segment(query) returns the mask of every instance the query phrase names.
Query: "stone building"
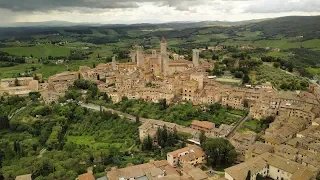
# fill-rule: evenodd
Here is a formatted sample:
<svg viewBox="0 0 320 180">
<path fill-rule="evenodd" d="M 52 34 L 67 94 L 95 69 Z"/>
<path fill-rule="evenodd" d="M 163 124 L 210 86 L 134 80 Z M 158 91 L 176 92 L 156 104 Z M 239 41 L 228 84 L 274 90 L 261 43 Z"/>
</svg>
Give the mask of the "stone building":
<svg viewBox="0 0 320 180">
<path fill-rule="evenodd" d="M 178 165 L 184 166 L 184 165 L 188 164 L 194 166 L 201 164 L 205 162 L 205 153 L 199 146 L 193 145 L 191 145 L 184 148 L 171 152 L 170 151 L 167 155 L 167 160 L 170 165 L 174 167 L 175 167 Z"/>
<path fill-rule="evenodd" d="M 242 133 L 238 133 L 238 132 L 230 139 L 230 143 L 234 146 L 238 154 L 238 161 L 242 161 L 241 162 L 245 160 L 246 151 L 248 150 L 250 146 L 252 146 L 255 142 L 257 138 L 257 134 L 253 132 L 249 131 Z"/>
<path fill-rule="evenodd" d="M 33 78 L 31 77 L 26 77 L 22 78 L 16 78 L 2 79 L 0 83 L 0 96 L 17 96 L 15 95 L 22 96 L 28 96 L 30 92 L 37 92 L 42 89 L 39 86 L 39 81 L 37 80 L 33 80 Z"/>
<path fill-rule="evenodd" d="M 166 179 L 164 178 L 171 179 L 180 179 L 180 175 L 179 174 L 174 168 L 169 165 L 167 161 L 163 160 L 164 161 L 152 161 L 148 163 L 143 164 L 134 166 L 130 166 L 121 169 L 113 168 L 109 171 L 106 173 L 109 180 L 130 179 Z"/>
<path fill-rule="evenodd" d="M 233 92 L 229 94 L 226 94 L 222 95 L 222 102 L 221 104 L 228 107 L 228 106 L 233 108 L 236 109 L 244 109 L 245 93 L 243 92 Z"/>
<path fill-rule="evenodd" d="M 142 142 L 143 140 L 143 139 L 149 135 L 150 136 L 156 140 L 155 138 L 154 138 L 159 127 L 160 128 L 164 128 L 165 125 L 167 129 L 167 130 L 171 132 L 172 132 L 181 128 L 179 125 L 172 123 L 162 121 L 148 120 L 139 127 L 139 137 Z"/>
<path fill-rule="evenodd" d="M 258 174 L 262 175 L 264 177 L 268 176 L 273 179 L 294 180 L 311 180 L 315 179 L 318 173 L 316 169 L 309 167 L 305 167 L 302 165 L 292 161 L 286 159 L 271 153 L 264 153 L 264 154 L 232 167 L 225 169 L 225 178 L 228 180 L 239 180 L 246 179 L 249 171 L 251 172 L 251 180 L 255 180 Z"/>
<path fill-rule="evenodd" d="M 48 81 L 49 85 L 49 91 L 54 91 L 60 94 L 63 94 L 69 89 L 67 88 L 73 84 L 75 80 L 79 79 L 79 73 L 77 72 L 65 72 L 63 73 L 57 74 L 53 76 L 49 77 Z"/>
<path fill-rule="evenodd" d="M 192 129 L 205 132 L 205 133 L 209 133 L 215 128 L 215 124 L 207 121 L 202 121 L 194 120 L 193 122 L 192 120 L 191 127 Z"/>
<path fill-rule="evenodd" d="M 137 165 L 132 165 L 121 169 L 113 168 L 109 171 L 106 172 L 108 180 L 123 180 L 127 179 L 134 180 L 132 179 L 145 180 L 151 179 L 154 180 L 158 179 L 161 180 L 204 180 L 208 179 L 208 175 L 200 169 L 190 165 L 185 165 L 181 168 L 178 169 L 173 167 L 165 160 L 161 161 L 151 161 L 148 163 Z"/>
<path fill-rule="evenodd" d="M 265 153 L 270 152 L 268 153 L 273 153 L 274 151 L 274 147 L 258 141 L 256 141 L 253 145 L 249 146 L 248 150 L 245 153 L 245 161 L 246 161 L 253 158 L 257 157 Z"/>
<path fill-rule="evenodd" d="M 13 78 L 1 79 L 0 83 L 0 87 L 3 88 L 19 86 L 27 86 L 30 82 L 34 80 L 33 77 L 19 77 L 17 78 Z"/>
<path fill-rule="evenodd" d="M 199 58 L 200 50 L 198 49 L 194 49 L 192 50 L 193 52 L 193 58 L 192 58 L 194 66 L 197 67 L 199 66 Z"/>
</svg>

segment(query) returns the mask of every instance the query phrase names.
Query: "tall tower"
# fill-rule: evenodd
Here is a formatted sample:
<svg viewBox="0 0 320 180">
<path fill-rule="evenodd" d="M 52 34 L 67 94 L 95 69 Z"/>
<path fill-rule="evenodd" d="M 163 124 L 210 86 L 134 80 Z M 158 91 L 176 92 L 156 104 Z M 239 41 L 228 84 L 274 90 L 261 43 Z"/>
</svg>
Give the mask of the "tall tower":
<svg viewBox="0 0 320 180">
<path fill-rule="evenodd" d="M 144 61 L 143 48 L 140 46 L 138 46 L 137 49 L 137 54 L 136 52 L 137 58 L 136 57 L 137 60 L 137 66 L 142 67 L 144 66 Z"/>
<path fill-rule="evenodd" d="M 133 63 L 136 63 L 136 59 L 137 55 L 136 57 L 136 51 L 135 50 L 131 50 L 130 52 L 130 56 Z"/>
<path fill-rule="evenodd" d="M 161 55 L 167 55 L 167 42 L 165 38 L 163 37 L 160 43 L 161 51 Z"/>
<path fill-rule="evenodd" d="M 114 55 L 112 58 L 112 68 L 113 70 L 117 70 L 117 65 L 116 58 Z"/>
<path fill-rule="evenodd" d="M 195 67 L 199 66 L 199 58 L 200 50 L 198 49 L 193 49 L 193 59 L 192 60 Z"/>
<path fill-rule="evenodd" d="M 162 55 L 163 65 L 163 74 L 164 76 L 168 76 L 169 74 L 169 56 L 167 55 Z"/>
<path fill-rule="evenodd" d="M 161 61 L 160 65 L 162 74 L 165 76 L 167 76 L 169 71 L 169 57 L 167 51 L 167 42 L 165 38 L 163 37 L 160 43 L 161 52 L 160 57 L 161 57 Z"/>
</svg>

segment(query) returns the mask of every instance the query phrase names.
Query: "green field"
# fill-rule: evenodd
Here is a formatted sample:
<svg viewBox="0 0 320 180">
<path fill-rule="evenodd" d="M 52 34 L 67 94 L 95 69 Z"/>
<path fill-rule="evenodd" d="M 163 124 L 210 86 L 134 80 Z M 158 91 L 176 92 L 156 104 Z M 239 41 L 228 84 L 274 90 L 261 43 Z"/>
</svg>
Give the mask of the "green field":
<svg viewBox="0 0 320 180">
<path fill-rule="evenodd" d="M 320 68 L 312 68 L 310 67 L 305 69 L 310 73 L 314 75 L 319 75 L 320 77 Z"/>
<path fill-rule="evenodd" d="M 319 50 L 320 46 L 320 39 L 314 39 L 312 40 L 304 41 L 303 43 L 303 47 L 306 48 L 316 49 Z"/>
<path fill-rule="evenodd" d="M 42 57 L 55 56 L 53 57 L 63 56 L 67 56 L 70 54 L 70 50 L 72 49 L 65 47 L 61 46 L 49 45 L 35 45 L 37 46 L 27 47 L 16 47 L 0 48 L 0 52 L 1 51 L 7 52 L 13 55 L 20 56 L 24 56 L 28 57 L 33 56 L 38 58 Z"/>
<path fill-rule="evenodd" d="M 276 52 L 269 52 L 265 55 L 268 56 L 281 57 L 285 56 L 285 53 L 283 52 L 278 52 L 274 51 Z"/>
<path fill-rule="evenodd" d="M 36 73 L 39 73 L 43 75 L 43 78 L 47 78 L 50 76 L 55 75 L 53 74 L 64 72 L 68 70 L 67 65 L 63 64 L 55 65 L 32 64 L 21 64 L 14 66 L 10 67 L 0 68 L 0 79 L 5 78 L 11 78 L 16 76 L 20 73 L 24 73 L 25 71 L 30 69 L 33 67 L 37 68 Z M 102 62 L 91 60 L 80 60 L 76 61 L 72 61 L 68 63 L 69 69 L 72 71 L 77 71 L 79 70 L 79 66 L 88 66 L 92 67 L 92 66 L 94 62 L 97 66 L 100 63 L 104 63 L 101 61 Z"/>
<path fill-rule="evenodd" d="M 252 131 L 259 133 L 264 127 L 265 129 L 265 126 L 260 122 L 262 121 L 256 120 L 253 120 L 245 122 L 243 126 L 239 129 L 239 132 Z"/>
</svg>

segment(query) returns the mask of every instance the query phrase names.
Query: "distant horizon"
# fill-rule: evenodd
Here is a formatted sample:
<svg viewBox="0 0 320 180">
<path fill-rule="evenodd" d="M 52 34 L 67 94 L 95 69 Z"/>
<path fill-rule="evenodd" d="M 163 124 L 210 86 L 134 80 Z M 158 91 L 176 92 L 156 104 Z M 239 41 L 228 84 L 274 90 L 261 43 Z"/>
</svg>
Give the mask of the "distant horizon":
<svg viewBox="0 0 320 180">
<path fill-rule="evenodd" d="M 225 20 L 204 20 L 184 21 L 174 21 L 158 22 L 154 21 L 150 22 L 151 21 L 141 22 L 133 22 L 133 23 L 121 21 L 105 22 L 81 22 L 69 21 L 55 20 L 41 21 L 37 21 L 13 22 L 5 24 L 0 24 L 0 27 L 28 27 L 23 25 L 25 24 L 23 23 L 31 23 L 31 27 L 35 24 L 43 25 L 46 23 L 51 23 L 49 22 L 55 23 L 59 23 L 67 25 L 68 24 L 72 26 L 73 25 L 98 25 L 96 26 L 105 25 L 127 25 L 146 24 L 157 24 L 176 23 L 192 23 L 211 22 L 231 23 L 236 23 L 250 21 L 258 21 L 256 22 L 263 21 L 273 19 L 288 17 L 313 17 L 320 16 L 320 15 L 307 15 L 301 16 L 297 15 L 293 15 L 291 16 L 282 16 L 271 18 L 264 18 L 258 19 L 252 18 L 254 19 L 240 20 L 233 21 Z"/>
</svg>

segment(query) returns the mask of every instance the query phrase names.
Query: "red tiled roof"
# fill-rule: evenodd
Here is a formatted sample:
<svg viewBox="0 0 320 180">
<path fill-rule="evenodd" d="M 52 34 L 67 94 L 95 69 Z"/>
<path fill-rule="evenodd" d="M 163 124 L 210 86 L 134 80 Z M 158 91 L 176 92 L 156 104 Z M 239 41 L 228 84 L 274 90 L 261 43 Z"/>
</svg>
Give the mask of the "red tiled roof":
<svg viewBox="0 0 320 180">
<path fill-rule="evenodd" d="M 215 126 L 214 123 L 213 123 L 206 121 L 202 121 L 194 120 L 192 123 L 192 125 L 208 129 L 212 129 L 216 127 Z"/>
</svg>

